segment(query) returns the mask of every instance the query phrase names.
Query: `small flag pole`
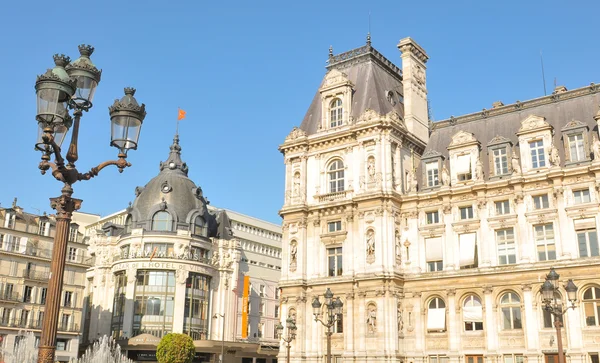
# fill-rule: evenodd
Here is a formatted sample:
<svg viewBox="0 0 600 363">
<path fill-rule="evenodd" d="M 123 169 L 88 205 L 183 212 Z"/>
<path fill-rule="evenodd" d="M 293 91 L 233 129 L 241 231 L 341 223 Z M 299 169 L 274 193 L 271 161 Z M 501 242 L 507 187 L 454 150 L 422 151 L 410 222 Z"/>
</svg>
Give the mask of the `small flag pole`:
<svg viewBox="0 0 600 363">
<path fill-rule="evenodd" d="M 180 108 L 178 106 L 178 115 L 176 123 L 176 135 L 178 135 L 178 130 L 180 118 L 179 117 L 179 112 Z"/>
</svg>

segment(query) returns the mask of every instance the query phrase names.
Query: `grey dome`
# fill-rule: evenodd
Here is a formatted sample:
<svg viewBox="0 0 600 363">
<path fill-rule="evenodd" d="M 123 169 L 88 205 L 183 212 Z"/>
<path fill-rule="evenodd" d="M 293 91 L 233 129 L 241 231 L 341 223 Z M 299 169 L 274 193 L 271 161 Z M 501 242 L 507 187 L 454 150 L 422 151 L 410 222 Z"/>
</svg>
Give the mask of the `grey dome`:
<svg viewBox="0 0 600 363">
<path fill-rule="evenodd" d="M 180 229 L 188 229 L 197 216 L 201 216 L 208 226 L 209 237 L 215 235 L 217 226 L 215 216 L 209 214 L 206 207 L 208 203 L 203 196 L 201 188 L 188 178 L 188 167 L 181 159 L 181 148 L 178 135 L 175 135 L 170 150 L 169 156 L 166 161 L 160 163 L 160 172 L 143 187 L 136 187 L 136 198 L 132 206 L 128 210 L 132 218 L 133 228 L 143 228 L 150 230 L 153 216 L 160 211 L 165 211 L 170 214 L 174 222 L 173 231 Z"/>
</svg>

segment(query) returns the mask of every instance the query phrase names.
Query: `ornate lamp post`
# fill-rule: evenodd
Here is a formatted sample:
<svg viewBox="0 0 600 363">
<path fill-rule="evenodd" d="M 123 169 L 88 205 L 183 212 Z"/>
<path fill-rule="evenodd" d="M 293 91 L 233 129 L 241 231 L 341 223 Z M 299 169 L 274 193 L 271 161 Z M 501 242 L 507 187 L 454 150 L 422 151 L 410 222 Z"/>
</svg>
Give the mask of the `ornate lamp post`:
<svg viewBox="0 0 600 363">
<path fill-rule="evenodd" d="M 78 132 L 83 111 L 89 111 L 92 107 L 93 96 L 102 74 L 91 61 L 90 57 L 95 49 L 90 45 L 79 45 L 80 58 L 71 63 L 69 57 L 62 54 L 54 55 L 55 67 L 37 77 L 35 85 L 37 100 L 37 112 L 36 119 L 39 129 L 35 148 L 43 153 L 39 167 L 43 175 L 51 168 L 53 177 L 63 183 L 62 195 L 56 198 L 51 198 L 51 207 L 56 210 L 56 231 L 52 256 L 51 269 L 39 348 L 38 363 L 54 363 L 54 358 L 60 299 L 62 291 L 67 245 L 67 240 L 72 213 L 80 208 L 82 200 L 71 197 L 73 193 L 72 184 L 78 181 L 92 179 L 106 166 L 115 165 L 121 173 L 124 168 L 131 166 L 126 160 L 128 150 L 137 148 L 139 132 L 146 113 L 144 103 L 140 106 L 134 97 L 135 89 L 125 87 L 125 96 L 120 100 L 116 100 L 109 110 L 112 125 L 111 144 L 119 149 L 118 160 L 104 162 L 85 173 L 79 173 L 75 165 L 78 158 Z M 71 126 L 73 126 L 71 142 L 64 159 L 62 153 L 61 146 Z M 69 114 L 69 109 L 73 110 L 74 120 Z M 54 162 L 49 161 L 54 155 Z"/>
<path fill-rule="evenodd" d="M 565 363 L 565 359 L 562 342 L 561 329 L 562 325 L 561 318 L 570 308 L 574 309 L 578 289 L 571 278 L 564 287 L 567 293 L 567 297 L 571 305 L 564 308 L 558 293 L 559 289 L 559 279 L 560 275 L 551 267 L 550 271 L 541 287 L 543 308 L 551 313 L 554 318 L 554 324 L 557 334 L 558 356 L 558 363 Z"/>
<path fill-rule="evenodd" d="M 225 332 L 225 315 L 220 313 L 216 313 L 213 315 L 213 319 L 218 319 L 220 316 L 222 319 L 222 333 L 221 348 L 221 352 L 220 363 L 223 363 L 224 361 L 224 352 Z"/>
<path fill-rule="evenodd" d="M 324 295 L 325 300 L 324 304 L 327 311 L 327 317 L 322 320 L 322 305 L 317 296 L 313 301 L 312 304 L 315 321 L 319 322 L 327 328 L 327 363 L 331 363 L 331 335 L 333 334 L 332 329 L 336 322 L 342 318 L 343 304 L 339 298 L 333 299 L 334 295 L 328 287 Z"/>
<path fill-rule="evenodd" d="M 276 327 L 278 337 L 284 341 L 286 345 L 287 351 L 287 363 L 290 363 L 290 354 L 291 342 L 295 339 L 296 335 L 297 327 L 295 323 L 295 319 L 291 317 L 287 317 L 286 322 L 287 332 L 285 338 L 283 335 L 284 327 L 280 321 Z"/>
</svg>

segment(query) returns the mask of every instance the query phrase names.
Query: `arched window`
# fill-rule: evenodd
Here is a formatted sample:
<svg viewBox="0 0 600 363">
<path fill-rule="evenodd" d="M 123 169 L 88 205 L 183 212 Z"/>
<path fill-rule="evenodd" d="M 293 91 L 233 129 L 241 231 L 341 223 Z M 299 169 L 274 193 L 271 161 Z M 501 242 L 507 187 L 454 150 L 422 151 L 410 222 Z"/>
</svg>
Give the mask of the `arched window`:
<svg viewBox="0 0 600 363">
<path fill-rule="evenodd" d="M 125 224 L 125 233 L 131 233 L 132 227 L 132 217 L 133 216 L 129 215 L 126 217 Z"/>
<path fill-rule="evenodd" d="M 501 296 L 500 302 L 502 315 L 503 326 L 503 330 L 522 329 L 522 324 L 520 304 L 520 298 L 516 293 L 512 292 L 508 292 Z"/>
<path fill-rule="evenodd" d="M 329 165 L 328 170 L 329 193 L 339 192 L 344 190 L 344 165 L 342 161 L 338 159 L 334 161 Z"/>
<path fill-rule="evenodd" d="M 549 310 L 545 309 L 545 305 L 543 304 L 541 305 L 542 309 L 543 319 L 544 328 L 553 328 L 554 326 L 554 317 Z M 557 292 L 554 293 L 554 298 L 559 304 L 559 306 L 562 306 L 562 299 L 561 295 Z M 558 317 L 560 322 L 563 323 L 563 317 L 564 316 L 560 315 Z"/>
<path fill-rule="evenodd" d="M 337 98 L 331 102 L 330 107 L 330 127 L 335 127 L 340 126 L 342 125 L 342 121 L 343 107 L 341 99 Z"/>
<path fill-rule="evenodd" d="M 168 212 L 164 211 L 160 211 L 155 213 L 152 219 L 152 230 L 157 231 L 172 231 L 173 220 L 171 216 Z"/>
<path fill-rule="evenodd" d="M 590 287 L 584 292 L 583 297 L 583 305 L 585 317 L 586 326 L 600 326 L 600 287 Z"/>
<path fill-rule="evenodd" d="M 440 297 L 436 297 L 429 301 L 428 305 L 427 324 L 427 331 L 441 332 L 446 330 L 445 321 L 446 315 L 445 308 L 445 303 Z"/>
<path fill-rule="evenodd" d="M 470 295 L 464 300 L 463 307 L 463 319 L 464 323 L 465 331 L 472 331 L 483 330 L 483 314 L 481 301 L 478 297 L 474 295 Z"/>
<path fill-rule="evenodd" d="M 200 216 L 197 216 L 194 221 L 193 232 L 193 234 L 201 236 L 206 236 L 206 231 L 207 231 L 204 219 Z"/>
</svg>

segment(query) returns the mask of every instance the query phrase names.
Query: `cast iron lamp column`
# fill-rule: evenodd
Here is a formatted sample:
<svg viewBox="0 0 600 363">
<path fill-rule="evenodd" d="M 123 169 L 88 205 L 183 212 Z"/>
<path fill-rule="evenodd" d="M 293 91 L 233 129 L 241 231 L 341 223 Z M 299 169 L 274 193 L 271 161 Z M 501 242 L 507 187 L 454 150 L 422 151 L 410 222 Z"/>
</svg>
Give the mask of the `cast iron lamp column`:
<svg viewBox="0 0 600 363">
<path fill-rule="evenodd" d="M 79 45 L 80 58 L 70 64 L 70 57 L 60 54 L 54 55 L 55 67 L 37 77 L 35 85 L 37 100 L 38 139 L 35 148 L 43 153 L 39 167 L 43 175 L 51 168 L 53 177 L 63 183 L 62 195 L 56 198 L 51 198 L 51 207 L 56 210 L 56 230 L 52 255 L 51 271 L 39 346 L 38 363 L 54 363 L 55 347 L 66 256 L 67 242 L 72 213 L 80 208 L 82 200 L 72 198 L 73 191 L 72 184 L 78 181 L 92 179 L 106 166 L 115 165 L 121 173 L 124 168 L 131 166 L 126 160 L 128 150 L 137 148 L 140 129 L 146 114 L 144 103 L 140 106 L 134 98 L 135 88 L 125 88 L 125 95 L 120 101 L 116 100 L 109 110 L 111 121 L 111 145 L 119 149 L 118 160 L 106 161 L 93 168 L 88 173 L 79 173 L 75 165 L 78 158 L 78 135 L 81 115 L 92 108 L 92 99 L 102 74 L 91 61 L 90 57 L 94 50 L 91 45 Z M 61 146 L 71 125 L 73 129 L 71 141 L 65 159 L 61 152 Z M 73 109 L 74 120 L 69 114 L 68 109 Z M 54 162 L 49 161 L 54 155 Z"/>
<path fill-rule="evenodd" d="M 551 313 L 554 318 L 554 324 L 557 334 L 558 356 L 558 363 L 565 363 L 565 359 L 562 342 L 561 330 L 562 324 L 560 319 L 570 308 L 574 309 L 578 289 L 571 278 L 564 287 L 567 293 L 567 297 L 571 305 L 563 309 L 562 300 L 557 299 L 559 289 L 558 281 L 560 276 L 552 267 L 549 274 L 546 277 L 546 279 L 541 288 L 543 308 Z"/>
<path fill-rule="evenodd" d="M 291 317 L 287 317 L 286 322 L 287 331 L 285 338 L 283 335 L 284 326 L 283 326 L 280 321 L 276 327 L 278 337 L 283 340 L 286 344 L 287 352 L 287 363 L 290 363 L 290 355 L 291 341 L 295 340 L 297 328 L 295 323 L 295 319 Z"/>
<path fill-rule="evenodd" d="M 327 317 L 324 321 L 322 318 L 322 311 L 321 309 L 322 305 L 317 296 L 313 301 L 312 304 L 315 321 L 319 322 L 327 328 L 327 363 L 331 363 L 331 342 L 332 328 L 337 321 L 341 319 L 343 304 L 338 296 L 334 301 L 333 298 L 333 294 L 328 287 L 324 295 L 325 302 L 325 306 L 327 310 Z"/>
</svg>

